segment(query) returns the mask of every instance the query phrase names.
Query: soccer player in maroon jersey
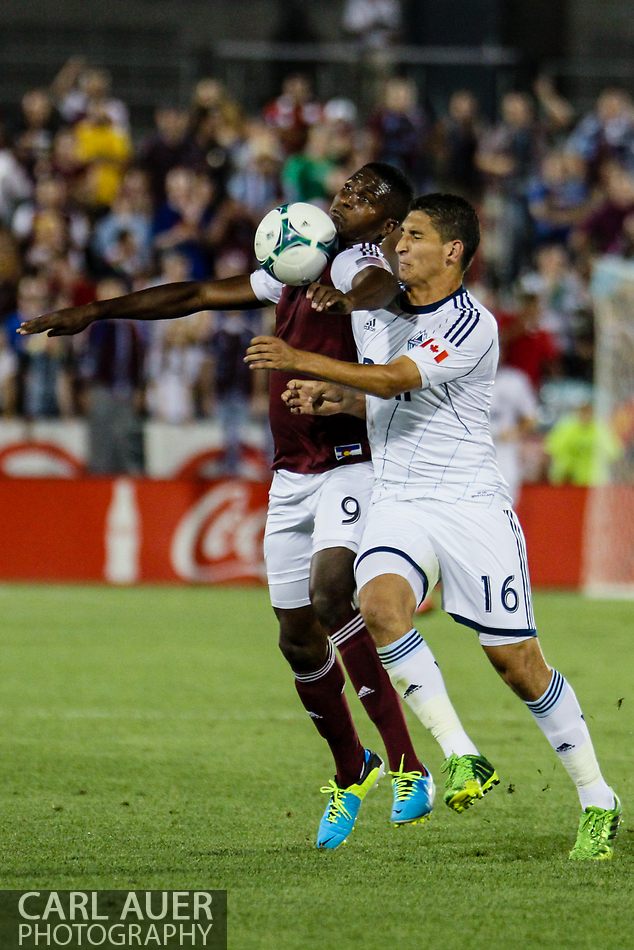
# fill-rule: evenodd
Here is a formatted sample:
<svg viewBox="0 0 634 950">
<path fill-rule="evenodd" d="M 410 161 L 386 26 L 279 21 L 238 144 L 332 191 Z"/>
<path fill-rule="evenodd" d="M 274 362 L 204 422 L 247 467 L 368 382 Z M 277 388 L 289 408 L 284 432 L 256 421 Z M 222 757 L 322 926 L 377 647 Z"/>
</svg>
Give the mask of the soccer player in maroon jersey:
<svg viewBox="0 0 634 950">
<path fill-rule="evenodd" d="M 362 746 L 343 695 L 344 675 L 333 650 L 336 643 L 356 692 L 385 742 L 394 789 L 393 822 L 422 820 L 431 809 L 428 773 L 415 754 L 398 699 L 376 655 L 374 644 L 353 601 L 354 591 L 353 565 L 372 485 L 372 471 L 364 424 L 353 417 L 294 417 L 287 412 L 280 399 L 290 376 L 282 373 L 271 374 L 270 419 L 275 444 L 274 471 L 265 539 L 265 554 L 271 599 L 280 627 L 280 649 L 294 672 L 297 692 L 320 734 L 327 740 L 335 761 L 336 777 L 325 790 L 330 796 L 317 836 L 317 847 L 336 849 L 352 830 L 361 801 L 383 772 L 382 759 Z M 262 271 L 221 280 L 167 284 L 114 299 L 46 314 L 22 324 L 18 332 L 28 334 L 47 331 L 54 336 L 78 333 L 97 320 L 120 318 L 151 320 L 173 318 L 208 309 L 236 310 L 261 307 L 264 301 L 276 302 L 276 334 L 294 347 L 322 352 L 342 360 L 357 361 L 349 314 L 354 310 L 379 308 L 393 301 L 399 286 L 378 246 L 402 222 L 413 194 L 407 179 L 392 166 L 372 162 L 351 176 L 334 198 L 330 212 L 338 232 L 340 252 L 318 282 L 308 288 L 283 286 Z"/>
</svg>

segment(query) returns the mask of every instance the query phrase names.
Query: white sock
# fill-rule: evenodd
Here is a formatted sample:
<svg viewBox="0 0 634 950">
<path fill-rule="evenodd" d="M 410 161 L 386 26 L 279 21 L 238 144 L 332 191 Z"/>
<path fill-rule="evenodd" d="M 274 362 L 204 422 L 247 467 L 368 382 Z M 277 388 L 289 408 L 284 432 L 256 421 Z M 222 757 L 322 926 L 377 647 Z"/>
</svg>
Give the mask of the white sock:
<svg viewBox="0 0 634 950">
<path fill-rule="evenodd" d="M 557 671 L 553 669 L 550 683 L 543 695 L 536 700 L 526 703 L 537 724 L 546 737 L 576 786 L 582 809 L 592 805 L 608 809 L 614 808 L 614 793 L 604 780 L 599 767 L 585 720 L 574 692 L 564 677 Z"/>
<path fill-rule="evenodd" d="M 383 666 L 386 670 L 395 689 L 426 728 L 430 730 L 446 757 L 452 754 L 461 755 L 479 755 L 478 750 L 464 731 L 447 693 L 442 675 L 431 651 L 416 629 L 412 629 L 402 637 L 386 646 L 376 648 Z"/>
</svg>

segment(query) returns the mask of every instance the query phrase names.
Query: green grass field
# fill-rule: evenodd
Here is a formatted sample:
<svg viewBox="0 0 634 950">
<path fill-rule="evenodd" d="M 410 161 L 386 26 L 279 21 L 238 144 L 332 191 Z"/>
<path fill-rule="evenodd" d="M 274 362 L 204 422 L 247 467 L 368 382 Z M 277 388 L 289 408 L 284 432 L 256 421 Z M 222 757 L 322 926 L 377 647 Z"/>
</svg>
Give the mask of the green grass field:
<svg viewBox="0 0 634 950">
<path fill-rule="evenodd" d="M 527 712 L 490 670 L 474 636 L 438 612 L 423 618 L 421 626 L 443 668 L 449 690 L 470 734 L 496 765 L 502 779 L 497 789 L 468 813 L 457 817 L 440 803 L 427 826 L 393 829 L 387 821 L 392 793 L 387 779 L 367 800 L 348 846 L 332 853 L 317 853 L 312 840 L 325 802 L 318 789 L 331 775 L 330 755 L 299 706 L 288 670 L 276 648 L 276 629 L 264 590 L 0 586 L 3 625 L 0 776 L 1 888 L 150 889 L 221 888 L 229 891 L 229 946 L 234 950 L 377 950 L 384 947 L 479 948 L 593 948 L 623 950 L 634 945 L 634 841 L 627 814 L 634 799 L 632 752 L 634 646 L 631 603 L 585 601 L 569 593 L 537 596 L 536 613 L 548 659 L 572 681 L 585 711 L 606 776 L 620 792 L 627 813 L 613 862 L 580 866 L 567 861 L 578 818 L 575 791 Z M 442 755 L 418 723 L 412 726 L 420 752 L 439 780 Z M 376 735 L 353 694 L 351 701 L 363 740 L 376 747 Z"/>
</svg>

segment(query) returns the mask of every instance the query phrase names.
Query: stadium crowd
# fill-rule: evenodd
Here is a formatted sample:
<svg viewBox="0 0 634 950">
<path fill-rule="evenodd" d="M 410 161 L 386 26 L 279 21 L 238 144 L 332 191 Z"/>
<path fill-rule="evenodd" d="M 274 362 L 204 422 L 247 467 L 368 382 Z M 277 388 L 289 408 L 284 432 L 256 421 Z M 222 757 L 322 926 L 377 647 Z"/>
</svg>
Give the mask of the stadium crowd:
<svg viewBox="0 0 634 950">
<path fill-rule="evenodd" d="M 144 417 L 176 424 L 214 416 L 225 421 L 228 447 L 235 446 L 235 419 L 248 416 L 266 426 L 266 379 L 246 372 L 241 358 L 249 337 L 272 326 L 270 313 L 197 315 L 170 323 L 96 325 L 76 338 L 20 337 L 14 331 L 21 321 L 41 313 L 167 282 L 242 274 L 253 267 L 252 232 L 265 211 L 281 201 L 308 201 L 326 206 L 351 172 L 372 159 L 396 164 L 412 179 L 416 191 L 445 190 L 461 193 L 477 206 L 482 222 L 483 244 L 468 281 L 499 319 L 504 382 L 492 414 L 500 446 L 528 438 L 522 477 L 536 480 L 550 474 L 554 480 L 585 483 L 600 477 L 586 462 L 596 440 L 609 440 L 611 453 L 619 453 L 619 443 L 594 423 L 591 410 L 594 343 L 589 279 L 595 255 L 634 256 L 634 108 L 628 92 L 619 88 L 604 88 L 590 112 L 580 113 L 543 76 L 528 90 L 504 93 L 496 119 L 488 120 L 471 90 L 456 89 L 439 116 L 420 103 L 415 81 L 403 76 L 388 77 L 370 115 L 362 115 L 350 98 L 319 101 L 306 75 L 287 75 L 278 97 L 250 116 L 217 78 L 203 78 L 194 86 L 189 107 L 166 103 L 156 106 L 154 131 L 144 135 L 131 128 L 128 106 L 113 94 L 109 72 L 74 59 L 65 64 L 49 88 L 25 89 L 19 115 L 4 115 L 0 126 L 0 395 L 2 417 L 38 419 L 111 414 L 115 405 L 125 406 L 134 426 Z M 227 471 L 238 471 L 239 456 L 229 452 Z M 142 471 L 141 457 L 128 470 Z"/>
</svg>

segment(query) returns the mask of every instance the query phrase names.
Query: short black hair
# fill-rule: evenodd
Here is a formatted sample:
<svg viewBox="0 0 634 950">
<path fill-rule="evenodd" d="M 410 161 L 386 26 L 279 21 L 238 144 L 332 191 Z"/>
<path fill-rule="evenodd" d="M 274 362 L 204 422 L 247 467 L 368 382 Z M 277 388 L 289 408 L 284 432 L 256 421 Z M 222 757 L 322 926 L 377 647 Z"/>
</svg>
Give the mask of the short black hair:
<svg viewBox="0 0 634 950">
<path fill-rule="evenodd" d="M 428 215 L 434 227 L 444 241 L 458 239 L 463 243 L 464 249 L 461 262 L 463 273 L 467 270 L 471 263 L 480 242 L 480 229 L 478 216 L 472 205 L 461 196 L 447 193 L 432 193 L 415 198 L 411 203 L 409 208 L 409 212 L 420 211 Z"/>
<path fill-rule="evenodd" d="M 382 162 L 372 162 L 362 166 L 371 172 L 388 186 L 390 194 L 386 196 L 386 205 L 391 216 L 401 223 L 407 214 L 414 196 L 413 188 L 406 176 L 395 166 Z"/>
</svg>

